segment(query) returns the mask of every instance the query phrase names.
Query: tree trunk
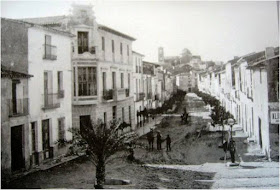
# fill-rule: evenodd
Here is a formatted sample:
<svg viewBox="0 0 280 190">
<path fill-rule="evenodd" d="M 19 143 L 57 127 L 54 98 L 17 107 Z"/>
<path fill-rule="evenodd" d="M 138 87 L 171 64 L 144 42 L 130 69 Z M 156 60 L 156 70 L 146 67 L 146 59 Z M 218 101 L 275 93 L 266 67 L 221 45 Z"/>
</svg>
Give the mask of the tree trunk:
<svg viewBox="0 0 280 190">
<path fill-rule="evenodd" d="M 102 158 L 101 160 L 99 160 L 97 165 L 96 168 L 96 182 L 97 182 L 95 186 L 95 189 L 103 189 L 103 186 L 105 182 L 105 162 Z"/>
</svg>

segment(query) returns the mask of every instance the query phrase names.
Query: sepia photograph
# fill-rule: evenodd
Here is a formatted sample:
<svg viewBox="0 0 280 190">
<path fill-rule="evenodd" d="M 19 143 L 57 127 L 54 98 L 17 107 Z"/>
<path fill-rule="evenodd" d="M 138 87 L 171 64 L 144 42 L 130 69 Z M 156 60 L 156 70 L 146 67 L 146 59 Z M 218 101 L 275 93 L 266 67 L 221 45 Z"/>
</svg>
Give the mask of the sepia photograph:
<svg viewBox="0 0 280 190">
<path fill-rule="evenodd" d="M 279 9 L 280 5 L 279 1 L 202 1 L 182 0 L 178 1 L 154 0 L 67 0 L 1 0 L 1 184 L 1 189 L 269 189 L 279 189 Z"/>
</svg>

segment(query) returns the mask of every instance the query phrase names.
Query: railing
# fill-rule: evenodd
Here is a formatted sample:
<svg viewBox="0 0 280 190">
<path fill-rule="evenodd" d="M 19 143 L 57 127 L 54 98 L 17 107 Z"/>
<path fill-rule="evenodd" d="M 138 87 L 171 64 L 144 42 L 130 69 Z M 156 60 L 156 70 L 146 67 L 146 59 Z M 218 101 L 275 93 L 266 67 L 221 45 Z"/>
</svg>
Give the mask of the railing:
<svg viewBox="0 0 280 190">
<path fill-rule="evenodd" d="M 115 90 L 114 95 L 114 100 L 117 101 L 125 99 L 126 95 L 126 89 L 120 88 L 122 89 L 115 89 L 114 92 Z"/>
<path fill-rule="evenodd" d="M 145 94 L 146 93 L 137 93 L 136 96 L 136 101 L 140 101 L 144 100 Z"/>
<path fill-rule="evenodd" d="M 46 44 L 43 44 L 45 52 L 44 50 L 44 54 L 43 59 L 56 60 L 57 58 L 57 47 L 55 46 L 50 45 Z"/>
<path fill-rule="evenodd" d="M 28 105 L 29 99 L 27 98 L 24 98 L 20 99 L 8 99 L 9 116 L 11 117 L 20 116 L 28 115 L 29 114 Z M 3 102 L 2 103 L 3 105 Z"/>
<path fill-rule="evenodd" d="M 126 90 L 125 88 L 126 97 L 129 97 L 130 91 L 128 88 Z"/>
<path fill-rule="evenodd" d="M 159 100 L 159 94 L 155 94 L 154 96 L 154 100 Z"/>
<path fill-rule="evenodd" d="M 150 91 L 147 95 L 147 99 L 152 99 L 152 93 Z"/>
<path fill-rule="evenodd" d="M 103 99 L 105 100 L 109 100 L 113 99 L 113 89 L 108 89 L 110 90 L 104 90 L 103 93 Z"/>
<path fill-rule="evenodd" d="M 58 93 L 51 93 L 47 94 L 43 94 L 43 98 L 44 104 L 42 109 L 51 109 L 60 107 L 60 103 L 58 101 Z"/>
<path fill-rule="evenodd" d="M 58 90 L 58 98 L 64 98 L 64 90 Z"/>
<path fill-rule="evenodd" d="M 97 47 L 93 46 L 91 47 L 90 48 L 90 53 L 92 54 L 96 54 L 96 48 Z"/>
</svg>

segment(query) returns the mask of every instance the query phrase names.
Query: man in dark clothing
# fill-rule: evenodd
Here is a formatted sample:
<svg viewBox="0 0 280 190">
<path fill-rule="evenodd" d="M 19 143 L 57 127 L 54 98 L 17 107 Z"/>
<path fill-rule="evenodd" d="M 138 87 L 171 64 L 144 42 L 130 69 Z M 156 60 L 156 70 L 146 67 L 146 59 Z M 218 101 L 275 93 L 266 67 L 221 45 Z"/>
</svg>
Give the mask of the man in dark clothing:
<svg viewBox="0 0 280 190">
<path fill-rule="evenodd" d="M 229 143 L 229 149 L 231 157 L 232 164 L 233 163 L 235 163 L 235 151 L 236 153 L 235 144 L 235 140 L 234 142 L 232 138 Z"/>
<path fill-rule="evenodd" d="M 167 135 L 166 142 L 167 151 L 171 151 L 171 139 L 169 135 Z"/>
<path fill-rule="evenodd" d="M 160 132 L 157 132 L 157 150 L 161 150 L 161 145 L 162 139 L 161 141 L 161 136 Z"/>
</svg>

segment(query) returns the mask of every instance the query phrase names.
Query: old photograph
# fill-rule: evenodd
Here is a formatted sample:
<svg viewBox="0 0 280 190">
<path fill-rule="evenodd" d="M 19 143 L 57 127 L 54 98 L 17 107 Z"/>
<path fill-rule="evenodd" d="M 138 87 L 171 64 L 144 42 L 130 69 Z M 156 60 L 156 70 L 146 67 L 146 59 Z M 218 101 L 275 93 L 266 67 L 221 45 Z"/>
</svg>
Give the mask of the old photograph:
<svg viewBox="0 0 280 190">
<path fill-rule="evenodd" d="M 279 189 L 279 1 L 221 1 L 109 0 L 67 1 L 63 0 L 41 0 L 37 1 L 15 0 L 6 0 L 1 2 L 1 188 L 6 189 L 248 189 Z"/>
</svg>

